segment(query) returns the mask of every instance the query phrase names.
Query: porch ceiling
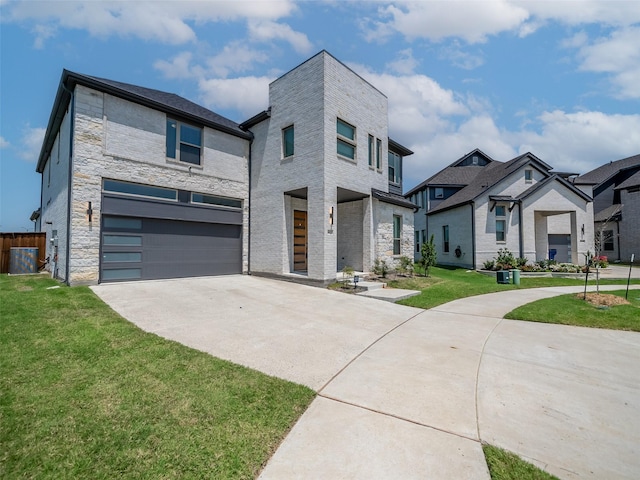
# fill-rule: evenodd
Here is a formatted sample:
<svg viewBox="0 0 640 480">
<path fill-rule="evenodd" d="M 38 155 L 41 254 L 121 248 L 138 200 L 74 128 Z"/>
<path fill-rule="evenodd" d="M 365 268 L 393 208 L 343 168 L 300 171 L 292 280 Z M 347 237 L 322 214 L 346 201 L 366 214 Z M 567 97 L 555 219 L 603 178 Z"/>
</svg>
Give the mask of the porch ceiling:
<svg viewBox="0 0 640 480">
<path fill-rule="evenodd" d="M 343 203 L 355 201 L 365 198 L 369 197 L 369 195 L 363 193 L 337 187 L 337 203 Z"/>
</svg>

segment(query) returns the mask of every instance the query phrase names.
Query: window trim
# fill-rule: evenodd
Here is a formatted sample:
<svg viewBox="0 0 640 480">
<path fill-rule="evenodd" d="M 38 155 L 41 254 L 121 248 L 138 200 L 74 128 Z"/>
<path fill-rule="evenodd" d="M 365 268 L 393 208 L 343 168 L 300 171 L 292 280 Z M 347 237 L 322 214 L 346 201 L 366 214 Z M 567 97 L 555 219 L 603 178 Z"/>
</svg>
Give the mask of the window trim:
<svg viewBox="0 0 640 480">
<path fill-rule="evenodd" d="M 356 140 L 357 136 L 357 131 L 356 127 L 338 117 L 336 119 L 336 136 L 337 134 L 336 152 L 339 157 L 347 159 L 351 161 L 357 161 L 357 144 Z M 353 138 L 349 138 L 348 136 L 345 136 L 339 132 L 339 128 L 340 124 L 341 124 L 353 130 Z M 345 155 L 339 151 L 339 146 L 340 144 L 344 145 L 353 150 L 353 158 L 349 155 Z"/>
<path fill-rule="evenodd" d="M 450 238 L 449 225 L 443 225 L 442 227 L 443 241 L 443 253 L 449 253 L 450 251 Z"/>
<path fill-rule="evenodd" d="M 402 170 L 401 166 L 402 160 L 402 156 L 399 154 L 390 150 L 388 152 L 388 169 L 390 174 L 392 168 L 394 173 L 393 178 L 389 175 L 388 181 L 395 185 L 402 185 Z"/>
<path fill-rule="evenodd" d="M 295 133 L 294 124 L 292 124 L 287 126 L 282 129 L 282 159 L 288 159 L 292 158 L 295 154 Z M 286 134 L 290 131 L 292 135 L 291 142 L 291 153 L 287 155 L 287 147 Z"/>
<path fill-rule="evenodd" d="M 533 170 L 531 169 L 526 169 L 524 170 L 525 174 L 525 183 L 532 183 L 533 181 Z"/>
<path fill-rule="evenodd" d="M 382 171 L 382 140 L 380 139 L 376 139 L 376 168 L 378 171 Z"/>
<path fill-rule="evenodd" d="M 203 156 L 204 130 L 202 127 L 175 119 L 167 116 L 166 121 L 165 144 L 165 152 L 167 160 L 195 166 L 202 166 Z M 200 145 L 181 140 L 181 132 L 183 124 L 185 126 L 199 131 L 200 135 Z M 199 156 L 198 163 L 191 162 L 186 160 L 182 160 L 182 152 L 180 147 L 184 144 L 186 146 L 199 149 Z M 175 149 L 172 156 L 169 151 L 170 145 L 169 127 L 172 122 L 175 128 L 175 135 L 172 142 Z"/>
<path fill-rule="evenodd" d="M 506 243 L 507 228 L 506 215 L 506 206 L 502 205 L 495 205 L 495 233 L 496 243 Z M 502 230 L 497 229 L 499 224 L 502 224 L 503 226 Z M 503 234 L 502 235 L 502 239 L 499 238 L 499 233 Z M 503 213 L 499 213 L 500 210 Z"/>
<path fill-rule="evenodd" d="M 393 254 L 394 256 L 402 254 L 401 242 L 402 238 L 402 230 L 403 218 L 401 215 L 397 215 L 393 214 Z"/>
</svg>

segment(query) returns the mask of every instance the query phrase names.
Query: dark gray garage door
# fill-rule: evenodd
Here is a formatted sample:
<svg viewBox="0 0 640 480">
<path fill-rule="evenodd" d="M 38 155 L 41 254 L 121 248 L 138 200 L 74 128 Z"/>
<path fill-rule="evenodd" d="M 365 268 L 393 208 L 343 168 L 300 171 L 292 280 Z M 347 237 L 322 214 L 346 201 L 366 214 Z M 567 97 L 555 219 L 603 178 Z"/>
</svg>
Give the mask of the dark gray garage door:
<svg viewBox="0 0 640 480">
<path fill-rule="evenodd" d="M 105 282 L 142 279 L 158 279 L 242 273 L 242 226 L 235 223 L 209 223 L 202 221 L 197 221 L 129 216 L 108 214 L 109 211 L 121 210 L 123 205 L 103 198 L 103 205 L 102 228 L 101 263 L 101 281 Z M 213 220 L 223 218 L 214 211 L 204 211 Z M 131 205 L 131 201 L 127 199 L 128 211 L 141 210 Z M 194 217 L 193 212 L 189 212 L 185 217 Z M 144 209 L 149 210 L 149 206 L 145 204 Z"/>
</svg>

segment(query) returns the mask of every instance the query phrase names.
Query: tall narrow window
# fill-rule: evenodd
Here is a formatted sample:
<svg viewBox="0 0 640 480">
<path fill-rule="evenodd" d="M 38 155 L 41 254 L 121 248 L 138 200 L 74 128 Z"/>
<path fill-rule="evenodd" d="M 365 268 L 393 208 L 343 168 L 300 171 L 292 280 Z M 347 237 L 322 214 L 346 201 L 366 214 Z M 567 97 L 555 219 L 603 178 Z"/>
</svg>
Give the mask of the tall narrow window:
<svg viewBox="0 0 640 480">
<path fill-rule="evenodd" d="M 354 160 L 356 159 L 356 131 L 354 127 L 339 119 L 337 119 L 337 154 L 344 157 Z"/>
<path fill-rule="evenodd" d="M 382 159 L 382 140 L 378 139 L 376 141 L 376 168 L 379 170 L 383 169 L 382 168 L 382 163 L 381 165 Z"/>
<path fill-rule="evenodd" d="M 607 230 L 602 233 L 602 237 L 603 249 L 606 251 L 613 251 L 614 249 L 614 235 L 613 230 Z"/>
<path fill-rule="evenodd" d="M 401 176 L 401 156 L 393 152 L 389 151 L 388 154 L 388 162 L 389 182 L 396 184 L 401 184 L 402 179 Z"/>
<path fill-rule="evenodd" d="M 375 153 L 374 148 L 374 138 L 371 134 L 368 137 L 368 164 L 370 167 L 374 167 L 374 159 Z"/>
<path fill-rule="evenodd" d="M 448 253 L 449 251 L 449 226 L 444 224 L 443 229 L 443 252 Z"/>
<path fill-rule="evenodd" d="M 294 126 L 292 125 L 287 127 L 282 130 L 282 140 L 283 144 L 282 147 L 283 153 L 283 157 L 286 158 L 294 155 Z"/>
<path fill-rule="evenodd" d="M 505 206 L 495 206 L 496 226 L 496 242 L 506 242 L 506 210 Z"/>
<path fill-rule="evenodd" d="M 201 165 L 202 136 L 202 129 L 200 128 L 185 124 L 172 119 L 167 119 L 166 126 L 166 156 L 179 161 L 196 165 Z"/>
<path fill-rule="evenodd" d="M 420 241 L 420 232 L 419 230 L 415 230 L 414 240 L 415 246 L 415 252 L 419 254 L 421 246 Z"/>
<path fill-rule="evenodd" d="M 393 219 L 393 255 L 401 255 L 401 245 L 402 223 L 402 217 L 394 214 Z"/>
</svg>

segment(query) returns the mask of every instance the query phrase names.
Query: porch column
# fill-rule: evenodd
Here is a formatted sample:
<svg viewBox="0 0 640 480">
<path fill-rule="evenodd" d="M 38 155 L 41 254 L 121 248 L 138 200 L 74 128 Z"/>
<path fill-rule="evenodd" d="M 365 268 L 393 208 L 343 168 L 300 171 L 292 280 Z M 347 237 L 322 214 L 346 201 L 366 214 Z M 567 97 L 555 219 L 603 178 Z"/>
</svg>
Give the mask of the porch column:
<svg viewBox="0 0 640 480">
<path fill-rule="evenodd" d="M 536 261 L 547 259 L 549 258 L 548 246 L 548 236 L 547 217 L 537 211 L 534 214 L 535 245 L 536 253 Z"/>
</svg>

